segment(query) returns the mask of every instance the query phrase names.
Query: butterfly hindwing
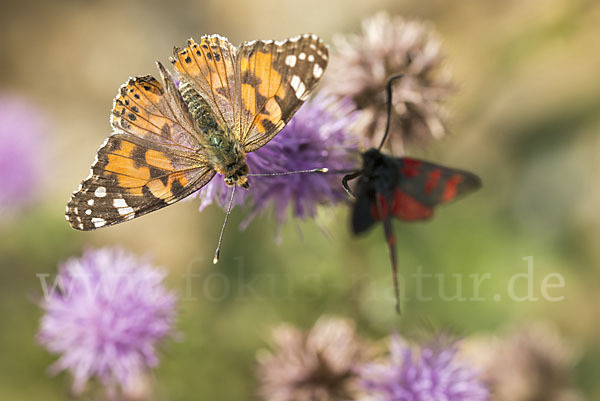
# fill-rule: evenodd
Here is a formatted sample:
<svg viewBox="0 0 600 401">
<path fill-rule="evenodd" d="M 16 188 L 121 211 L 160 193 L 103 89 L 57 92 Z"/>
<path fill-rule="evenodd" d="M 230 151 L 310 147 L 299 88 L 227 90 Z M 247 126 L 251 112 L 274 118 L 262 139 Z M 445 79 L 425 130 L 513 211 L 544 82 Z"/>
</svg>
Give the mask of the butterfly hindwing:
<svg viewBox="0 0 600 401">
<path fill-rule="evenodd" d="M 307 34 L 281 41 L 260 41 L 244 42 L 238 50 L 224 38 L 218 35 L 203 36 L 198 43 L 190 39 L 187 47 L 183 49 L 175 48 L 172 63 L 184 81 L 200 94 L 209 105 L 220 125 L 233 133 L 235 139 L 243 145 L 245 152 L 254 151 L 265 144 L 280 131 L 310 94 L 321 77 L 327 65 L 328 59 L 328 49 L 321 39 L 314 35 Z"/>
<path fill-rule="evenodd" d="M 189 114 L 167 72 L 159 65 L 165 83 L 165 87 L 151 76 L 133 78 L 121 87 L 115 100 L 111 117 L 111 122 L 115 131 L 98 151 L 90 176 L 82 182 L 79 190 L 74 193 L 66 208 L 67 221 L 76 229 L 89 230 L 129 220 L 165 206 L 183 198 L 205 185 L 215 174 L 202 152 L 197 136 L 202 134 L 192 126 Z"/>
<path fill-rule="evenodd" d="M 306 34 L 282 41 L 255 41 L 242 44 L 239 50 L 237 64 L 240 76 L 241 90 L 239 98 L 241 114 L 239 140 L 244 146 L 246 152 L 254 151 L 264 145 L 278 133 L 308 97 L 323 74 L 328 62 L 328 49 L 321 39 L 314 35 Z"/>
<path fill-rule="evenodd" d="M 225 38 L 219 35 L 204 35 L 197 44 L 193 39 L 189 39 L 186 47 L 182 49 L 175 47 L 171 61 L 181 78 L 200 94 L 209 105 L 220 125 L 231 129 L 235 126 L 236 118 L 239 112 L 236 108 L 237 104 L 236 99 L 239 92 L 235 58 L 238 50 Z"/>
<path fill-rule="evenodd" d="M 173 92 L 165 90 L 162 84 L 152 76 L 148 75 L 140 77 L 132 78 L 120 88 L 119 92 L 114 101 L 111 116 L 111 124 L 116 132 L 122 132 L 152 142 L 172 146 L 183 151 L 197 152 L 202 149 L 197 137 L 198 133 L 192 122 L 188 111 L 183 106 L 181 96 L 176 90 Z M 172 84 L 171 78 L 167 75 L 164 81 Z"/>
</svg>

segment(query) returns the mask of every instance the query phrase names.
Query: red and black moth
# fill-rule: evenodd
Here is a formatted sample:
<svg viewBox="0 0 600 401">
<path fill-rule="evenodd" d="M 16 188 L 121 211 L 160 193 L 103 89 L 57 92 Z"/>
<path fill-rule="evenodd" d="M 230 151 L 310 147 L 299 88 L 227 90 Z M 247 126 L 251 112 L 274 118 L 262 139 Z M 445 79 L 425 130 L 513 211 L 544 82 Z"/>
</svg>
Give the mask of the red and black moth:
<svg viewBox="0 0 600 401">
<path fill-rule="evenodd" d="M 400 314 L 400 300 L 397 273 L 397 259 L 395 247 L 395 238 L 392 226 L 392 217 L 408 222 L 423 220 L 431 218 L 437 205 L 444 204 L 481 187 L 481 181 L 479 177 L 469 172 L 442 166 L 413 158 L 388 156 L 382 153 L 381 149 L 389 134 L 390 124 L 392 83 L 403 75 L 397 75 L 390 77 L 386 85 L 388 114 L 385 132 L 379 147 L 370 149 L 362 154 L 362 168 L 343 177 L 342 183 L 347 192 L 355 198 L 352 212 L 351 227 L 355 235 L 364 233 L 378 221 L 382 221 L 389 250 L 392 268 L 396 301 L 396 310 Z M 349 187 L 348 181 L 358 178 L 354 193 Z"/>
</svg>

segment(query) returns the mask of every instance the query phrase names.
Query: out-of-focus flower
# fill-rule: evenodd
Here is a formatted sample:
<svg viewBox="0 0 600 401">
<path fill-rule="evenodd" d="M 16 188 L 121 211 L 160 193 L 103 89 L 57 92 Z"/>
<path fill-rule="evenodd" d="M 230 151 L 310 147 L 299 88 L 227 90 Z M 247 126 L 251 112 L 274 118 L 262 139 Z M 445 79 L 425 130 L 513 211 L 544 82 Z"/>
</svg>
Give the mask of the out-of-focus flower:
<svg viewBox="0 0 600 401">
<path fill-rule="evenodd" d="M 125 390 L 136 387 L 149 368 L 157 366 L 158 360 L 155 349 L 158 341 L 173 333 L 176 296 L 164 287 L 165 273 L 124 250 L 107 248 L 86 251 L 81 258 L 68 260 L 61 266 L 57 280 L 60 290 L 46 295 L 42 305 L 45 312 L 38 335 L 39 341 L 51 352 L 61 356 L 51 367 L 52 374 L 66 369 L 74 376 L 73 391 L 78 394 L 83 391 L 86 381 L 95 376 L 100 380 L 109 392 L 114 392 L 118 386 Z"/>
<path fill-rule="evenodd" d="M 492 394 L 491 401 L 568 401 L 583 400 L 581 394 L 570 386 L 570 373 L 576 361 L 575 355 L 573 350 L 560 335 L 555 327 L 549 324 L 537 322 L 513 329 L 506 335 L 501 337 L 484 337 L 471 339 L 466 342 L 464 352 L 483 368 L 486 381 L 490 383 Z"/>
<path fill-rule="evenodd" d="M 416 350 L 407 345 L 399 336 L 392 336 L 390 344 L 390 354 L 389 359 L 386 363 L 365 365 L 359 371 L 362 378 L 361 384 L 369 399 L 388 401 L 484 401 L 488 399 L 489 392 L 481 379 L 477 370 L 467 362 L 459 358 L 457 343 L 449 343 L 445 341 L 439 341 Z"/>
<path fill-rule="evenodd" d="M 332 97 L 317 96 L 303 106 L 280 132 L 267 144 L 258 150 L 247 155 L 247 162 L 251 174 L 259 174 L 298 171 L 325 167 L 331 170 L 347 170 L 356 168 L 359 163 L 358 140 L 348 132 L 358 117 L 353 104 L 349 99 L 336 100 Z M 234 204 L 239 205 L 247 202 L 251 204 L 251 211 L 243 224 L 247 225 L 251 219 L 270 205 L 274 206 L 276 220 L 279 225 L 285 221 L 288 207 L 292 207 L 292 214 L 298 218 L 315 217 L 317 205 L 333 205 L 347 198 L 341 186 L 339 174 L 300 173 L 299 174 L 259 177 L 250 177 L 250 188 L 246 190 L 237 189 Z M 222 176 L 217 176 L 196 194 L 202 201 L 200 210 L 213 202 L 226 208 L 231 195 L 231 188 L 225 184 Z"/>
<path fill-rule="evenodd" d="M 364 361 L 367 349 L 356 333 L 354 323 L 344 319 L 322 317 L 307 334 L 287 325 L 279 326 L 273 333 L 275 351 L 265 351 L 258 356 L 259 393 L 262 399 L 269 401 L 336 401 L 353 399 L 356 388 L 355 368 Z"/>
<path fill-rule="evenodd" d="M 363 22 L 362 34 L 334 37 L 335 48 L 325 80 L 324 91 L 342 96 L 350 96 L 359 110 L 363 111 L 357 130 L 372 140 L 372 146 L 378 146 L 384 130 L 387 114 L 385 86 L 389 77 L 401 73 L 405 75 L 393 85 L 393 106 L 391 120 L 391 134 L 390 142 L 393 150 L 399 154 L 403 154 L 405 145 L 415 142 L 420 143 L 432 138 L 438 139 L 445 134 L 445 114 L 442 103 L 453 90 L 448 72 L 443 67 L 444 57 L 440 51 L 440 41 L 432 30 L 423 23 L 415 21 L 407 21 L 401 17 L 391 17 L 383 12 Z"/>
<path fill-rule="evenodd" d="M 0 216 L 7 216 L 11 213 L 31 203 L 38 198 L 37 194 L 41 193 L 39 186 L 42 174 L 42 165 L 44 145 L 45 119 L 42 115 L 42 111 L 24 98 L 9 94 L 0 94 Z"/>
</svg>

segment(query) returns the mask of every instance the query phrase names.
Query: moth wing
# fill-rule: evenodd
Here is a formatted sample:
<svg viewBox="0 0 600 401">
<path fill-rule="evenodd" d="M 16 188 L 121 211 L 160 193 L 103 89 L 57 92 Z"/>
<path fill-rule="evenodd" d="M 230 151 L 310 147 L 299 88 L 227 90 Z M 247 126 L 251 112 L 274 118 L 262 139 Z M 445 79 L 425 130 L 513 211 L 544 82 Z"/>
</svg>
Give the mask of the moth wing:
<svg viewBox="0 0 600 401">
<path fill-rule="evenodd" d="M 397 166 L 399 173 L 399 179 L 392 197 L 391 210 L 394 216 L 402 220 L 409 221 L 426 219 L 432 217 L 434 207 L 451 201 L 481 187 L 481 181 L 479 177 L 472 173 L 462 170 L 450 168 L 413 158 L 397 158 Z"/>
</svg>

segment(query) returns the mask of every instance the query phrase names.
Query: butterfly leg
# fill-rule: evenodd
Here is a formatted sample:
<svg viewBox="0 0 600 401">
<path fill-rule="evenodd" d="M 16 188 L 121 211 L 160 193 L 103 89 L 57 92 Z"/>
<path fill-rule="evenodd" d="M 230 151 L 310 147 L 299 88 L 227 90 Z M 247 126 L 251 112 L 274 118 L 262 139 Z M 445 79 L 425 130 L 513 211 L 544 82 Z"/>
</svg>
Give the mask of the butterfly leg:
<svg viewBox="0 0 600 401">
<path fill-rule="evenodd" d="M 352 198 L 356 197 L 350 188 L 348 184 L 348 181 L 352 180 L 358 177 L 362 174 L 362 170 L 358 170 L 350 174 L 345 175 L 342 180 L 342 184 L 344 189 L 348 195 Z"/>
<path fill-rule="evenodd" d="M 396 311 L 399 315 L 401 314 L 400 299 L 398 277 L 397 258 L 396 253 L 395 242 L 396 242 L 393 230 L 391 218 L 388 215 L 383 221 L 384 229 L 386 240 L 388 246 L 392 269 L 393 277 L 394 292 L 396 301 Z"/>
</svg>

